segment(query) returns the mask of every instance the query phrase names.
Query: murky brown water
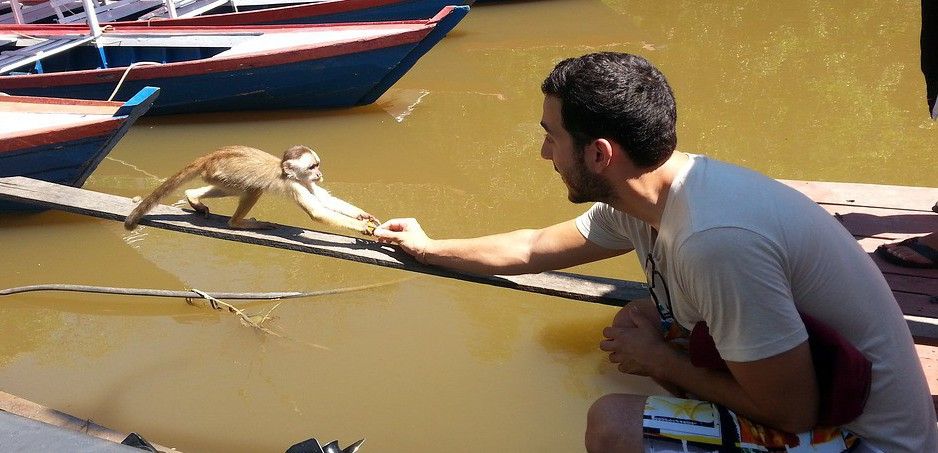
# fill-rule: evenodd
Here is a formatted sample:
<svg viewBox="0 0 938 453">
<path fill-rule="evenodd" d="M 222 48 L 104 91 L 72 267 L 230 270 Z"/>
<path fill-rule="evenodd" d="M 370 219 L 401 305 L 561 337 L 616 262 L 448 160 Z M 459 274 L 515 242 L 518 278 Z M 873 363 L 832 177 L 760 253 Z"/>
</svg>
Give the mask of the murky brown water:
<svg viewBox="0 0 938 453">
<path fill-rule="evenodd" d="M 579 451 L 589 403 L 607 392 L 656 392 L 650 381 L 618 375 L 595 346 L 614 309 L 295 253 L 230 243 L 147 228 L 127 234 L 118 223 L 53 212 L 24 216 L 1 216 L 0 288 L 45 283 L 226 291 L 309 291 L 385 283 L 377 289 L 283 302 L 271 327 L 283 337 L 265 336 L 241 325 L 235 317 L 174 300 L 60 293 L 32 293 L 0 298 L 0 389 L 184 451 L 280 451 L 308 437 L 348 442 L 367 437 L 363 452 Z M 143 194 L 194 157 L 220 145 L 245 144 L 277 153 L 295 143 L 311 145 L 323 155 L 327 188 L 381 217 L 415 216 L 436 236 L 467 236 L 563 221 L 585 208 L 567 203 L 564 188 L 549 164 L 539 160 L 540 81 L 559 59 L 592 51 L 627 51 L 648 56 L 668 74 L 679 101 L 679 148 L 750 166 L 778 178 L 935 186 L 937 124 L 928 119 L 918 59 L 919 2 L 717 1 L 533 0 L 476 6 L 465 21 L 373 106 L 330 112 L 268 112 L 151 118 L 140 121 L 90 179 L 85 188 L 128 196 Z M 253 212 L 259 219 L 308 226 L 305 215 L 285 201 L 267 197 Z M 577 268 L 579 272 L 642 279 L 633 257 Z M 273 302 L 242 304 L 252 312 L 267 311 Z M 215 207 L 218 212 L 231 212 L 231 203 Z"/>
</svg>

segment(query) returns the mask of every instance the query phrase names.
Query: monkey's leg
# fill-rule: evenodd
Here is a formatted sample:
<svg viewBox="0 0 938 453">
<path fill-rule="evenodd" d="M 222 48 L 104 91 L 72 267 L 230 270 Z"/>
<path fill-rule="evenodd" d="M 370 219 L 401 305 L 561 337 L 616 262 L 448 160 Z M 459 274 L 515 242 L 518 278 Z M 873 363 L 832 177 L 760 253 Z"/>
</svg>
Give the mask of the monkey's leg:
<svg viewBox="0 0 938 453">
<path fill-rule="evenodd" d="M 236 229 L 272 229 L 277 227 L 275 225 L 265 222 L 260 222 L 253 219 L 245 219 L 245 217 L 259 199 L 263 192 L 262 190 L 246 191 L 241 195 L 240 200 L 235 212 L 230 219 L 228 223 L 229 227 Z"/>
<path fill-rule="evenodd" d="M 185 190 L 185 195 L 188 202 L 193 209 L 206 217 L 209 213 L 209 208 L 201 202 L 201 198 L 215 198 L 229 196 L 232 194 L 231 193 L 219 187 L 213 185 L 209 185 L 203 187 Z"/>
</svg>

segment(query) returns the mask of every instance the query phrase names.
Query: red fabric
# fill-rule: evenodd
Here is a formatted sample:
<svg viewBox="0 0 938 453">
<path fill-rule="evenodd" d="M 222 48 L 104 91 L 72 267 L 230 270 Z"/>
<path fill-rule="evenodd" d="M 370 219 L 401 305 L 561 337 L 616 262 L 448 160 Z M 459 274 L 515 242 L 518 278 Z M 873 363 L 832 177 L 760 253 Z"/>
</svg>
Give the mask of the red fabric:
<svg viewBox="0 0 938 453">
<path fill-rule="evenodd" d="M 862 412 L 869 394 L 872 377 L 871 362 L 858 350 L 833 328 L 818 320 L 802 313 L 801 316 L 809 336 L 809 343 L 820 394 L 818 421 L 818 426 L 841 426 L 857 418 Z M 689 354 L 691 362 L 694 366 L 713 369 L 727 370 L 726 362 L 722 359 L 705 322 L 697 322 L 689 337 Z"/>
</svg>

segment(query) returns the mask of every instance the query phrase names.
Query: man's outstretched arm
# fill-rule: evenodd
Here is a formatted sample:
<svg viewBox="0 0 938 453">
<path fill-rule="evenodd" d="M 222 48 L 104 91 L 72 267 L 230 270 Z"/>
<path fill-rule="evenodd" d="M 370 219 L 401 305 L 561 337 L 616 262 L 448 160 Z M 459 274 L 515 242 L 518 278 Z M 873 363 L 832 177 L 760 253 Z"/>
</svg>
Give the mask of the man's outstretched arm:
<svg viewBox="0 0 938 453">
<path fill-rule="evenodd" d="M 379 226 L 374 233 L 380 242 L 397 244 L 422 263 L 475 273 L 509 275 L 539 272 L 565 268 L 622 254 L 630 250 L 613 250 L 604 248 L 586 240 L 576 227 L 574 219 L 540 229 L 525 229 L 475 238 L 435 240 L 428 237 L 415 219 L 392 219 Z"/>
</svg>

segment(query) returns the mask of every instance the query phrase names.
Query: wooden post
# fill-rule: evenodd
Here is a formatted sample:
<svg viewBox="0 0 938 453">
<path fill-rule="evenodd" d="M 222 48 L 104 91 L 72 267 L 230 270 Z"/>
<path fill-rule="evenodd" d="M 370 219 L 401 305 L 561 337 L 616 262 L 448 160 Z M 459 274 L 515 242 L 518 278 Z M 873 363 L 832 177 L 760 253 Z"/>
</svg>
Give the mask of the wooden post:
<svg viewBox="0 0 938 453">
<path fill-rule="evenodd" d="M 177 12 L 175 6 L 175 0 L 164 0 L 164 3 L 166 6 L 169 18 L 173 18 L 174 19 L 178 17 Z"/>
<path fill-rule="evenodd" d="M 85 11 L 86 15 L 86 20 L 88 25 L 91 30 L 92 34 L 96 37 L 101 36 L 102 32 L 97 18 L 96 13 L 95 7 L 92 0 L 82 0 L 83 7 Z"/>
<path fill-rule="evenodd" d="M 25 22 L 24 15 L 23 17 L 21 6 L 18 0 L 10 0 L 11 7 L 14 18 L 15 23 L 20 24 L 24 24 Z"/>
</svg>

